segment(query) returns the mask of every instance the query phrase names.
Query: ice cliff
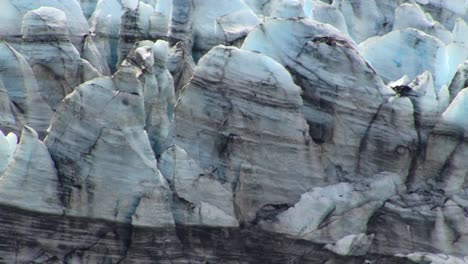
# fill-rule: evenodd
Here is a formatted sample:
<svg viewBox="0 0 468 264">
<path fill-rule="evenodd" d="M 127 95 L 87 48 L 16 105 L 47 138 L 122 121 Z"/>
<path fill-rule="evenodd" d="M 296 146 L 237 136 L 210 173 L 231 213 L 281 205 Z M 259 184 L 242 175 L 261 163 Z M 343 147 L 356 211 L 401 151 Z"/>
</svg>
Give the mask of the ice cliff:
<svg viewBox="0 0 468 264">
<path fill-rule="evenodd" d="M 325 263 L 329 264 L 362 263 L 468 263 L 468 1 L 461 0 L 55 0 L 5 0 L 0 2 L 0 263 Z"/>
</svg>

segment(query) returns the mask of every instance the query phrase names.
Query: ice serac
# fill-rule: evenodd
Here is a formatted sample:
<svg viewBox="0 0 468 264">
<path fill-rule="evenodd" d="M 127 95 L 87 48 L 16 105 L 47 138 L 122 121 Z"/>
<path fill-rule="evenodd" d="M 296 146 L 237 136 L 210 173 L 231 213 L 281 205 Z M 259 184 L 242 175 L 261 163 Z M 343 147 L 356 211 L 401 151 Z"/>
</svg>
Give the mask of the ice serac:
<svg viewBox="0 0 468 264">
<path fill-rule="evenodd" d="M 2 98 L 5 109 L 2 113 L 6 113 L 11 112 L 12 116 L 0 124 L 2 126 L 19 128 L 23 125 L 29 125 L 40 133 L 41 137 L 43 137 L 48 126 L 52 115 L 52 110 L 43 98 L 39 91 L 38 85 L 31 68 L 23 56 L 6 42 L 0 42 L 0 85 L 5 93 Z"/>
<path fill-rule="evenodd" d="M 2 24 L 7 25 L 6 29 L 1 26 L 2 30 L 0 34 L 9 38 L 13 39 L 20 37 L 19 32 L 21 32 L 22 23 L 21 18 L 28 12 L 43 7 L 49 7 L 61 10 L 68 20 L 74 22 L 66 29 L 72 42 L 78 48 L 80 47 L 80 43 L 83 36 L 88 33 L 89 29 L 88 24 L 77 0 L 6 0 L 2 2 L 4 8 L 0 9 L 0 17 L 5 20 Z"/>
<path fill-rule="evenodd" d="M 85 37 L 83 41 L 83 47 L 81 51 L 81 57 L 89 62 L 90 65 L 95 68 L 95 69 L 99 74 L 107 76 L 111 75 L 110 68 L 108 64 L 107 59 L 104 55 L 107 54 L 101 49 L 96 42 L 97 39 L 95 34 L 91 32 L 91 34 Z"/>
<path fill-rule="evenodd" d="M 415 3 L 405 3 L 398 7 L 395 11 L 395 22 L 393 26 L 393 30 L 401 30 L 407 28 L 413 28 L 418 29 L 428 34 L 438 38 L 446 44 L 450 44 L 453 40 L 452 34 L 442 25 L 438 22 L 431 19 L 433 18 L 427 16 L 419 5 Z"/>
<path fill-rule="evenodd" d="M 193 74 L 195 63 L 192 56 L 193 38 L 192 30 L 193 24 L 194 6 L 194 2 L 189 0 L 173 0 L 172 9 L 171 20 L 169 24 L 169 28 L 167 33 L 169 45 L 171 46 L 170 53 L 167 65 L 168 68 L 173 77 L 174 81 L 175 89 L 177 93 L 188 83 Z"/>
<path fill-rule="evenodd" d="M 457 19 L 452 33 L 454 41 L 446 47 L 448 59 L 448 79 L 452 79 L 456 73 L 460 64 L 463 64 L 468 58 L 468 41 L 465 36 L 468 34 L 468 26 L 465 21 L 461 19 Z"/>
<path fill-rule="evenodd" d="M 20 121 L 17 120 L 17 115 L 13 105 L 8 96 L 8 94 L 2 82 L 0 80 L 0 125 L 1 123 L 0 129 L 6 132 L 19 131 L 19 125 Z"/>
<path fill-rule="evenodd" d="M 348 31 L 345 19 L 344 17 L 337 7 L 323 2 L 318 0 L 305 0 L 303 6 L 304 12 L 306 16 L 310 18 L 320 22 L 329 24 L 333 26 L 342 32 L 348 34 Z"/>
<path fill-rule="evenodd" d="M 11 132 L 6 135 L 1 131 L 0 132 L 0 158 L 1 156 L 0 163 L 0 172 L 3 172 L 8 166 L 12 160 L 17 144 L 17 138 L 15 134 Z"/>
<path fill-rule="evenodd" d="M 98 0 L 81 0 L 79 1 L 81 8 L 82 12 L 86 19 L 89 19 L 96 7 Z"/>
<path fill-rule="evenodd" d="M 416 152 L 416 156 L 419 157 L 424 154 L 424 146 L 426 146 L 428 136 L 438 121 L 442 112 L 445 110 L 449 102 L 447 86 L 442 87 L 438 94 L 435 92 L 434 81 L 431 73 L 427 71 L 419 75 L 407 86 L 411 88 L 407 94 L 408 98 L 410 98 L 414 107 L 414 122 L 418 135 L 418 148 Z"/>
<path fill-rule="evenodd" d="M 420 0 L 416 2 L 418 2 L 424 10 L 427 13 L 433 17 L 437 21 L 441 23 L 448 29 L 453 28 L 458 18 L 463 18 L 466 22 L 468 19 L 468 4 L 463 0 L 444 1 L 438 0 Z"/>
<path fill-rule="evenodd" d="M 444 191 L 445 194 L 449 195 L 457 193 L 463 190 L 465 185 L 465 179 L 468 172 L 468 167 L 464 161 L 464 157 L 468 154 L 468 146 L 466 142 L 466 133 L 468 126 L 465 116 L 467 112 L 466 105 L 466 101 L 468 97 L 468 89 L 461 90 L 442 115 L 439 121 L 429 135 L 424 155 L 422 156 L 417 168 L 414 178 L 412 182 L 414 188 L 427 188 L 432 189 L 437 188 Z"/>
<path fill-rule="evenodd" d="M 130 66 L 137 67 L 141 73 L 140 79 L 143 89 L 145 116 L 145 130 L 147 131 L 151 145 L 156 155 L 159 156 L 167 147 L 167 139 L 176 101 L 173 78 L 166 67 L 169 51 L 168 42 L 159 39 L 156 43 L 149 41 L 142 41 L 137 43 L 130 52 L 128 58 L 123 62 L 122 66 Z"/>
<path fill-rule="evenodd" d="M 467 262 L 460 256 L 468 256 L 468 186 L 467 175 L 468 51 L 467 0 L 45 0 L 0 0 L 0 187 L 0 263 L 8 263 L 300 263 L 450 263 Z"/>
<path fill-rule="evenodd" d="M 21 48 L 22 53 L 31 67 L 35 76 L 41 80 L 38 84 L 40 93 L 54 111 L 62 99 L 68 94 L 72 92 L 75 87 L 84 81 L 91 79 L 99 75 L 99 74 L 89 63 L 81 58 L 79 52 L 70 41 L 68 30 L 67 18 L 64 12 L 58 9 L 50 7 L 41 7 L 41 8 L 27 12 L 24 17 L 22 26 L 23 40 Z"/>
<path fill-rule="evenodd" d="M 192 30 L 193 22 L 194 2 L 189 0 L 173 0 L 171 19 L 169 26 L 168 36 L 169 42 L 171 46 L 175 45 L 178 41 L 188 42 L 191 48 L 193 37 L 191 32 Z"/>
<path fill-rule="evenodd" d="M 321 167 L 318 160 L 317 148 L 307 133 L 307 125 L 301 114 L 302 101 L 299 87 L 294 84 L 290 75 L 281 65 L 264 55 L 231 47 L 217 46 L 202 58 L 196 68 L 194 76 L 186 88 L 182 90 L 174 115 L 174 142 L 186 151 L 191 158 L 196 161 L 202 170 L 211 171 L 212 177 L 230 184 L 235 196 L 235 202 L 239 210 L 237 217 L 243 222 L 250 223 L 255 220 L 262 208 L 283 207 L 296 202 L 302 193 L 312 186 L 323 185 L 324 181 Z"/>
<path fill-rule="evenodd" d="M 404 177 L 409 173 L 412 159 L 416 152 L 418 144 L 418 135 L 415 126 L 413 106 L 410 98 L 400 95 L 391 97 L 388 101 L 381 105 L 364 138 L 360 150 L 358 162 L 358 172 L 364 175 L 372 175 L 382 171 L 388 171 L 393 172 Z"/>
<path fill-rule="evenodd" d="M 190 80 L 192 78 L 195 67 L 195 63 L 192 56 L 191 48 L 191 44 L 189 42 L 179 41 L 170 49 L 167 67 L 173 77 L 174 81 L 175 90 L 178 94 L 181 90 Z"/>
<path fill-rule="evenodd" d="M 462 64 L 458 65 L 458 68 L 454 76 L 451 81 L 450 86 L 449 84 L 448 88 L 450 92 L 450 101 L 452 101 L 459 92 L 464 88 L 468 87 L 468 61 L 466 61 Z"/>
<path fill-rule="evenodd" d="M 393 31 L 383 36 L 378 36 L 370 38 L 360 44 L 359 47 L 363 55 L 375 69 L 385 82 L 398 79 L 405 75 L 412 79 L 425 71 L 429 71 L 433 74 L 436 90 L 438 92 L 441 86 L 448 83 L 448 61 L 445 46 L 442 41 L 419 30 L 411 28 Z"/>
<path fill-rule="evenodd" d="M 348 28 L 349 34 L 358 44 L 370 37 L 382 34 L 385 30 L 385 28 L 389 21 L 386 15 L 382 13 L 385 11 L 381 10 L 379 2 L 398 2 L 396 1 L 387 1 L 365 0 L 336 0 L 332 2 L 335 7 L 339 8 L 345 19 Z"/>
<path fill-rule="evenodd" d="M 130 223 L 134 217 L 141 225 L 152 224 L 142 213 L 159 216 L 152 221 L 158 226 L 172 226 L 173 222 L 168 202 L 169 188 L 156 166 L 156 161 L 147 134 L 144 130 L 145 120 L 143 89 L 138 77 L 142 74 L 136 67 L 123 66 L 111 77 L 100 77 L 84 83 L 64 99 L 51 124 L 50 131 L 45 142 L 57 167 L 60 183 L 63 190 L 62 199 L 69 215 L 80 216 L 103 219 L 126 223 Z M 138 209 L 140 205 L 152 209 L 146 212 Z"/>
<path fill-rule="evenodd" d="M 176 223 L 183 225 L 238 227 L 238 222 L 235 217 L 232 188 L 229 183 L 222 183 L 216 179 L 214 172 L 207 170 L 202 170 L 196 162 L 187 155 L 186 151 L 175 145 L 168 149 L 161 157 L 158 167 L 171 186 L 174 194 L 174 197 L 172 206 Z"/>
<path fill-rule="evenodd" d="M 150 17 L 155 15 L 154 7 L 145 3 L 136 1 L 132 1 L 134 4 L 128 3 L 122 7 L 124 12 L 121 18 L 121 22 L 119 34 L 118 53 L 118 65 L 126 58 L 134 43 L 138 41 L 147 39 L 151 39 L 150 32 L 151 22 Z"/>
<path fill-rule="evenodd" d="M 155 6 L 155 12 L 151 15 L 150 20 L 150 35 L 158 39 L 167 39 L 167 38 L 172 11 L 173 0 L 162 0 L 157 2 L 154 6 Z"/>
<path fill-rule="evenodd" d="M 256 26 L 260 23 L 259 19 L 242 0 L 193 0 L 193 40 L 195 55 L 199 57 L 215 46 L 220 44 L 227 45 L 231 45 L 242 39 Z"/>
<path fill-rule="evenodd" d="M 330 180 L 336 180 L 356 173 L 357 158 L 364 138 L 375 115 L 380 107 L 394 91 L 385 86 L 380 78 L 359 53 L 352 41 L 333 27 L 306 19 L 272 19 L 250 33 L 241 48 L 262 53 L 271 57 L 286 67 L 292 74 L 296 84 L 302 88 L 304 103 L 302 109 L 304 116 L 308 123 L 310 135 L 315 142 L 321 145 L 322 153 L 322 160 Z"/>
<path fill-rule="evenodd" d="M 6 205 L 12 206 L 32 211 L 56 214 L 62 214 L 63 209 L 59 197 L 58 180 L 57 173 L 52 160 L 46 146 L 38 139 L 38 135 L 32 128 L 25 126 L 23 129 L 20 141 L 16 147 L 16 136 L 7 135 L 7 139 L 10 138 L 11 159 L 10 163 L 3 172 L 0 172 L 0 203 Z M 17 186 L 21 186 L 20 190 Z"/>
<path fill-rule="evenodd" d="M 121 25 L 122 8 L 121 1 L 115 0 L 98 0 L 94 11 L 89 19 L 89 23 L 90 27 L 89 31 L 90 35 L 98 50 L 100 55 L 105 58 L 109 67 L 112 72 L 116 71 L 118 59 L 118 51 L 119 33 Z"/>
</svg>

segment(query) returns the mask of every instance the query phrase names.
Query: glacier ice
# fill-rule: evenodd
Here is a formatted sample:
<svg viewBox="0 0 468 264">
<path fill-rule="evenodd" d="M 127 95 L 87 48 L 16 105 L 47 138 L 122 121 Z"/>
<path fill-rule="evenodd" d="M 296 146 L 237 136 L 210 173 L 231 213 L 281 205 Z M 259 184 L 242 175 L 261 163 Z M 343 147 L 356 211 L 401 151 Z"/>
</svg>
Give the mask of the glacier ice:
<svg viewBox="0 0 468 264">
<path fill-rule="evenodd" d="M 245 36 L 251 30 L 261 22 L 257 17 L 243 1 L 239 0 L 194 0 L 193 19 L 193 49 L 201 52 L 206 51 L 219 44 L 223 44 L 228 45 Z M 210 8 L 215 5 L 218 8 Z"/>
<path fill-rule="evenodd" d="M 401 30 L 407 28 L 415 28 L 420 30 L 428 34 L 438 38 L 446 44 L 450 44 L 453 40 L 452 34 L 443 26 L 439 22 L 431 20 L 427 17 L 422 9 L 419 5 L 415 4 L 408 4 L 406 3 L 401 5 L 396 9 L 395 14 L 395 22 L 393 26 L 393 30 Z"/>
<path fill-rule="evenodd" d="M 468 252 L 467 218 L 468 200 L 467 90 L 468 83 L 467 0 L 222 0 L 0 0 L 0 203 L 0 263 L 128 263 L 366 263 L 463 263 Z"/>
<path fill-rule="evenodd" d="M 175 99 L 174 81 L 166 66 L 169 52 L 167 41 L 159 40 L 154 43 L 150 41 L 139 42 L 134 46 L 126 60 L 121 64 L 124 66 L 137 67 L 141 72 L 141 78 L 144 99 L 145 119 L 145 129 L 148 133 L 151 145 L 156 154 L 159 155 L 167 148 L 166 141 L 173 115 L 176 98 Z"/>
<path fill-rule="evenodd" d="M 158 165 L 163 175 L 168 181 L 172 187 L 174 194 L 178 196 L 173 201 L 175 223 L 191 225 L 224 226 L 229 226 L 234 227 L 238 226 L 238 222 L 235 217 L 233 195 L 231 188 L 229 184 L 223 184 L 215 178 L 213 172 L 206 170 L 202 170 L 196 162 L 190 158 L 186 151 L 175 145 L 168 149 L 163 154 Z"/>
<path fill-rule="evenodd" d="M 6 137 L 0 130 L 0 142 L 1 140 L 0 149 L 1 147 L 0 153 L 1 157 L 0 162 L 0 172 L 3 172 L 8 166 L 12 160 L 13 159 L 13 155 L 16 149 L 17 141 L 16 135 L 15 134 L 11 132 L 6 135 Z"/>
<path fill-rule="evenodd" d="M 136 67 L 124 66 L 112 77 L 100 77 L 84 83 L 67 96 L 60 106 L 59 114 L 54 117 L 45 142 L 56 165 L 63 189 L 62 199 L 67 207 L 69 215 L 85 216 L 122 222 L 131 222 L 133 214 L 137 211 L 140 202 L 151 196 L 157 202 L 148 213 L 161 215 L 161 221 L 155 221 L 160 226 L 170 225 L 173 220 L 169 212 L 167 196 L 169 191 L 167 184 L 157 168 L 155 158 L 147 134 L 144 130 L 145 118 L 142 86 L 137 77 L 138 71 Z M 73 144 L 68 148 L 62 148 L 63 144 Z M 108 156 L 102 153 L 113 153 L 116 155 Z M 144 219 L 140 212 L 138 219 Z M 119 113 L 117 120 L 114 113 Z"/>
<path fill-rule="evenodd" d="M 255 220 L 257 210 L 268 204 L 285 204 L 294 202 L 307 187 L 316 184 L 322 184 L 323 178 L 319 176 L 320 165 L 314 151 L 314 146 L 306 131 L 307 126 L 300 112 L 302 101 L 300 97 L 300 88 L 294 84 L 291 77 L 284 67 L 266 56 L 252 52 L 229 47 L 217 46 L 201 59 L 195 70 L 194 76 L 187 87 L 183 89 L 175 109 L 174 128 L 174 142 L 182 148 L 198 163 L 201 168 L 213 171 L 216 178 L 229 183 L 236 196 L 236 203 L 244 220 L 248 222 Z M 271 142 L 284 141 L 280 151 L 273 151 Z M 284 191 L 283 186 L 290 186 L 290 191 Z M 237 67 L 242 63 L 251 67 Z"/>
<path fill-rule="evenodd" d="M 459 64 L 456 72 L 453 77 L 449 86 L 448 86 L 450 101 L 452 101 L 459 92 L 464 88 L 468 87 L 468 62 L 465 61 L 463 64 Z"/>
<path fill-rule="evenodd" d="M 62 214 L 63 208 L 59 198 L 57 173 L 52 160 L 46 146 L 38 139 L 38 134 L 32 128 L 25 126 L 22 132 L 20 141 L 17 146 L 17 136 L 11 133 L 6 136 L 6 140 L 9 144 L 9 150 L 4 150 L 5 142 L 0 143 L 2 144 L 0 152 L 7 155 L 7 161 L 11 161 L 4 171 L 0 166 L 0 203 L 8 204 L 29 210 L 34 211 L 58 214 Z M 21 185 L 21 190 L 16 187 Z M 4 138 L 1 133 L 0 138 Z"/>
<path fill-rule="evenodd" d="M 309 126 L 309 134 L 315 142 L 322 145 L 322 159 L 327 159 L 329 171 L 337 177 L 344 177 L 357 173 L 356 159 L 362 144 L 362 136 L 366 134 L 368 127 L 379 107 L 389 97 L 393 94 L 392 90 L 385 86 L 375 71 L 362 57 L 353 41 L 348 37 L 331 26 L 306 19 L 277 19 L 267 21 L 263 26 L 256 29 L 248 35 L 242 47 L 244 49 L 256 51 L 271 57 L 289 69 L 295 80 L 302 87 L 304 103 L 302 109 Z M 352 116 L 347 113 L 353 112 Z"/>
<path fill-rule="evenodd" d="M 379 6 L 379 2 L 388 2 L 386 1 L 364 0 L 337 0 L 332 2 L 334 6 L 339 8 L 345 19 L 349 34 L 358 44 L 370 37 L 381 34 L 380 33 L 388 22 L 385 16 L 383 16 Z"/>
<path fill-rule="evenodd" d="M 442 115 L 442 120 L 446 122 L 460 127 L 464 129 L 468 128 L 468 121 L 466 118 L 466 114 L 468 110 L 468 89 L 464 89 L 459 92 L 447 109 Z"/>
<path fill-rule="evenodd" d="M 25 0 L 6 0 L 1 2 L 4 8 L 2 8 L 0 17 L 5 20 L 1 25 L 7 25 L 6 31 L 2 29 L 0 34 L 8 38 L 17 38 L 20 31 L 21 33 L 22 21 L 21 20 L 26 13 L 32 10 L 38 9 L 42 7 L 48 7 L 61 10 L 66 17 L 72 22 L 67 29 L 72 42 L 78 46 L 81 40 L 82 36 L 88 32 L 89 27 L 81 9 L 80 5 L 77 0 L 61 1 L 63 0 L 39 0 L 35 1 Z"/>
<path fill-rule="evenodd" d="M 14 120 L 21 124 L 30 126 L 37 130 L 43 138 L 53 113 L 51 107 L 46 103 L 46 99 L 49 93 L 46 91 L 41 91 L 29 63 L 28 63 L 23 55 L 6 42 L 0 42 L 0 83 L 5 93 L 2 97 L 5 102 L 6 113 L 11 112 L 10 121 L 1 123 L 0 125 L 4 130 L 7 126 L 14 131 L 20 132 L 19 124 L 15 125 L 11 123 Z"/>
<path fill-rule="evenodd" d="M 344 17 L 340 11 L 336 6 L 330 5 L 318 0 L 305 0 L 303 6 L 304 11 L 305 15 L 311 19 L 324 23 L 330 24 L 342 32 L 348 34 L 347 24 Z"/>
<path fill-rule="evenodd" d="M 356 235 L 349 235 L 341 239 L 333 244 L 328 244 L 324 247 L 340 255 L 358 256 L 362 256 L 366 254 L 370 246 L 371 246 L 374 235 L 367 235 L 363 233 Z"/>
<path fill-rule="evenodd" d="M 375 211 L 381 204 L 385 200 L 405 190 L 402 179 L 397 174 L 387 173 L 381 173 L 368 180 L 363 184 L 340 183 L 323 187 L 317 187 L 303 194 L 300 199 L 294 206 L 279 214 L 276 221 L 270 222 L 267 220 L 260 223 L 267 229 L 282 233 L 299 238 L 311 240 L 320 243 L 335 243 L 347 236 L 359 234 L 366 231 L 366 224 L 370 217 L 369 212 Z"/>
<path fill-rule="evenodd" d="M 68 27 L 67 18 L 64 12 L 58 9 L 50 7 L 41 7 L 41 8 L 29 11 L 25 14 L 23 20 L 22 32 L 24 35 L 21 50 L 34 73 L 34 76 L 39 76 L 42 81 L 38 83 L 40 92 L 51 108 L 55 110 L 62 99 L 81 83 L 99 75 L 99 73 L 86 61 L 81 58 L 77 49 L 71 43 L 67 29 Z M 41 39 L 40 45 L 34 42 Z"/>
<path fill-rule="evenodd" d="M 434 77 L 434 80 L 437 92 L 443 84 L 447 84 L 448 80 L 448 65 L 447 56 L 444 43 L 435 37 L 426 34 L 419 30 L 412 28 L 406 28 L 408 29 L 396 30 L 380 37 L 378 36 L 370 38 L 360 44 L 359 47 L 364 56 L 386 82 L 398 79 L 405 75 L 412 79 L 426 70 L 431 72 Z"/>
</svg>

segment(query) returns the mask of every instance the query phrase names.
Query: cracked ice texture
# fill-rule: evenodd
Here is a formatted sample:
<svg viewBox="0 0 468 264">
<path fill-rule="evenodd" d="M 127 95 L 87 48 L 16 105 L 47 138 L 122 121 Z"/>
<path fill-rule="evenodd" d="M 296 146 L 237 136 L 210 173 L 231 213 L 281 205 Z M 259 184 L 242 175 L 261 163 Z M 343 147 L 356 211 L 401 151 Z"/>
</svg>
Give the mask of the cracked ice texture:
<svg viewBox="0 0 468 264">
<path fill-rule="evenodd" d="M 468 87 L 467 2 L 462 0 L 379 1 L 375 0 L 222 0 L 69 0 L 0 1 L 0 130 L 0 220 L 1 234 L 0 261 L 101 263 L 106 262 L 255 263 L 343 263 L 372 261 L 376 263 L 463 263 L 462 255 L 468 255 L 466 230 L 467 190 L 466 100 Z"/>
</svg>

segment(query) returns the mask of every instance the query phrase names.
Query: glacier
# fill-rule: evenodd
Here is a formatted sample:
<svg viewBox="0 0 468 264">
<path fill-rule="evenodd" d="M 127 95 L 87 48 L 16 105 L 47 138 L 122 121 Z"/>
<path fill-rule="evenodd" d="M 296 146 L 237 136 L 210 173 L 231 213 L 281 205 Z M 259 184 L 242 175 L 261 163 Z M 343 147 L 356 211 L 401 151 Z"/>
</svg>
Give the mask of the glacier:
<svg viewBox="0 0 468 264">
<path fill-rule="evenodd" d="M 325 263 L 329 264 L 392 263 L 448 264 L 468 263 L 468 176 L 468 0 L 35 0 L 0 0 L 0 263 Z"/>
</svg>

